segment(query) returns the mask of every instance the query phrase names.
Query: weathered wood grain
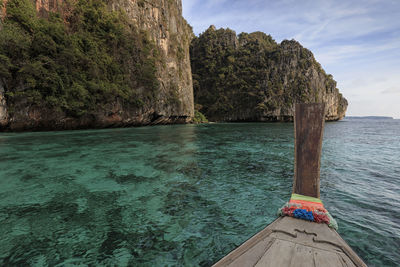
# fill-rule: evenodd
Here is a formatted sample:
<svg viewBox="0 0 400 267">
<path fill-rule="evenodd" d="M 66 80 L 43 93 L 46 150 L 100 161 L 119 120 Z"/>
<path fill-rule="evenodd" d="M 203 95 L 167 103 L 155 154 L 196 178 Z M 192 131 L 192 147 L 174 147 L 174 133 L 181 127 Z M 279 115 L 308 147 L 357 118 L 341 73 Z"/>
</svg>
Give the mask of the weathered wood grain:
<svg viewBox="0 0 400 267">
<path fill-rule="evenodd" d="M 296 104 L 295 109 L 295 116 L 294 120 L 295 124 L 295 167 L 294 174 L 293 193 L 319 198 L 320 196 L 320 163 L 324 125 L 324 115 L 325 105 L 321 103 L 314 103 L 310 104 Z"/>
<path fill-rule="evenodd" d="M 267 227 L 216 263 L 214 267 L 232 266 L 239 267 L 273 267 L 277 266 L 284 267 L 294 266 L 325 267 L 335 266 L 350 267 L 366 267 L 366 265 L 341 237 L 336 231 L 330 228 L 325 224 L 319 224 L 290 217 L 280 217 Z"/>
</svg>

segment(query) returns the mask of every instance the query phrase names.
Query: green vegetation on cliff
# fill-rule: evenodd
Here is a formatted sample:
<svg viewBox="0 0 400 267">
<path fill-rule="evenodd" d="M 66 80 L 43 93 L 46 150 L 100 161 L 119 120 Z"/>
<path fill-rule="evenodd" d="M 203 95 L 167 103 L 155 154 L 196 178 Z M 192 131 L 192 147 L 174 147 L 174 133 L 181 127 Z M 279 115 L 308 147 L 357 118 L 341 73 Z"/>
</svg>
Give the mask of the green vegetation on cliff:
<svg viewBox="0 0 400 267">
<path fill-rule="evenodd" d="M 208 121 L 204 114 L 203 115 L 200 111 L 196 110 L 194 111 L 194 115 L 193 122 L 196 123 L 207 123 Z"/>
<path fill-rule="evenodd" d="M 191 57 L 195 102 L 203 106 L 201 110 L 209 119 L 219 121 L 260 121 L 291 120 L 293 112 L 293 104 L 297 102 L 327 102 L 331 96 L 333 105 L 341 101 L 336 88 L 336 84 L 331 75 L 327 75 L 316 61 L 310 51 L 304 48 L 297 41 L 284 41 L 280 44 L 276 43 L 271 36 L 261 32 L 249 33 L 242 33 L 238 36 L 230 29 L 216 29 L 212 25 L 208 30 L 192 41 L 191 50 Z M 346 108 L 338 104 L 337 110 Z"/>
<path fill-rule="evenodd" d="M 17 104 L 25 106 L 43 106 L 52 110 L 65 112 L 71 116 L 80 116 L 92 110 L 99 109 L 104 105 L 118 100 L 129 105 L 140 107 L 147 98 L 151 100 L 159 87 L 156 75 L 156 62 L 160 56 L 154 44 L 150 41 L 145 32 L 139 31 L 129 23 L 125 15 L 121 12 L 112 12 L 107 9 L 105 1 L 99 0 L 79 0 L 75 2 L 65 1 L 66 9 L 70 11 L 63 14 L 49 12 L 45 18 L 38 16 L 31 0 L 10 0 L 7 4 L 7 14 L 1 26 L 0 35 L 0 80 L 4 87 L 10 113 L 15 109 Z M 140 88 L 139 96 L 132 88 Z"/>
</svg>

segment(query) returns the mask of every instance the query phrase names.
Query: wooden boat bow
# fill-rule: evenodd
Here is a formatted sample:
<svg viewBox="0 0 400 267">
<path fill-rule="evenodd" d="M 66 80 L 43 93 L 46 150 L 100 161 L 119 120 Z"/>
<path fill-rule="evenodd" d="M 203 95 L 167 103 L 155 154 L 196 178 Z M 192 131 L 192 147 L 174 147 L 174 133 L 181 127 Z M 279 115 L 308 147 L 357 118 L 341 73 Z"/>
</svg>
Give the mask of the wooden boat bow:
<svg viewBox="0 0 400 267">
<path fill-rule="evenodd" d="M 279 217 L 275 221 L 216 263 L 214 267 L 231 266 L 243 267 L 252 266 L 262 267 L 299 266 L 309 267 L 348 266 L 367 266 L 362 260 L 341 237 L 337 232 L 326 224 L 312 222 L 291 217 Z M 325 104 L 314 103 L 316 104 L 297 104 L 295 111 L 295 165 L 293 189 L 293 193 L 318 198 L 320 197 L 320 162 L 323 134 Z"/>
</svg>

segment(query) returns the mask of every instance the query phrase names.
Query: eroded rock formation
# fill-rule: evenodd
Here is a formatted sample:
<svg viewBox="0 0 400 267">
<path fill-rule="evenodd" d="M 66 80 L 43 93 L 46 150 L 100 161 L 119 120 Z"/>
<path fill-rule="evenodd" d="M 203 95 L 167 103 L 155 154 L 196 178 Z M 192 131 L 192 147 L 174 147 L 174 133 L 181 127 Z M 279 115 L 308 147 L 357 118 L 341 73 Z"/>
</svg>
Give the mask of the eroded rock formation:
<svg viewBox="0 0 400 267">
<path fill-rule="evenodd" d="M 141 103 L 139 107 L 117 98 L 89 111 L 82 115 L 72 116 L 61 109 L 53 109 L 48 106 L 31 104 L 27 99 L 20 99 L 9 104 L 8 114 L 5 101 L 6 97 L 2 87 L 0 91 L 0 119 L 3 130 L 35 130 L 116 127 L 153 124 L 186 123 L 192 119 L 194 112 L 192 79 L 189 55 L 189 46 L 193 34 L 191 28 L 183 18 L 181 0 L 112 0 L 107 2 L 110 10 L 125 12 L 130 23 L 141 32 L 140 34 L 155 43 L 158 52 L 152 52 L 158 56 L 155 63 L 158 88 L 151 98 L 139 98 L 147 93 L 146 88 L 139 86 L 131 88 Z M 52 0 L 32 0 L 39 16 L 46 18 L 50 12 L 59 12 L 68 24 L 67 18 L 76 1 Z M 26 85 L 21 83 L 21 88 L 15 91 L 22 91 Z M 7 12 L 3 9 L 2 16 Z"/>
<path fill-rule="evenodd" d="M 201 111 L 210 119 L 216 121 L 293 121 L 294 104 L 300 102 L 326 102 L 326 120 L 338 120 L 344 117 L 347 106 L 347 101 L 339 92 L 331 75 L 326 74 L 309 50 L 303 47 L 296 41 L 285 40 L 281 44 L 277 44 L 272 37 L 261 32 L 257 32 L 249 34 L 243 33 L 237 36 L 235 32 L 229 29 L 216 29 L 212 26 L 192 42 L 191 54 L 194 83 L 195 103 L 202 105 Z"/>
<path fill-rule="evenodd" d="M 3 127 L 7 125 L 8 121 L 8 114 L 6 104 L 6 102 L 4 94 L 4 89 L 3 85 L 0 80 L 0 127 Z"/>
<path fill-rule="evenodd" d="M 74 17 L 75 8 L 79 3 L 81 8 L 92 4 L 107 3 L 106 10 L 123 15 L 123 24 L 126 28 L 125 17 L 136 34 L 138 46 L 132 60 L 123 60 L 117 44 L 115 50 L 109 49 L 107 56 L 115 57 L 124 64 L 116 66 L 116 77 L 125 77 L 113 84 L 91 77 L 87 89 L 84 82 L 77 85 L 71 80 L 76 71 L 65 73 L 54 69 L 68 67 L 68 45 L 63 48 L 67 56 L 65 61 L 51 58 L 58 37 L 34 33 L 29 25 L 29 14 L 18 14 L 21 25 L 13 36 L 19 43 L 32 42 L 27 54 L 34 56 L 21 63 L 12 51 L 0 58 L 1 64 L 6 67 L 0 71 L 0 130 L 42 130 L 117 127 L 156 124 L 187 123 L 193 119 L 195 101 L 211 121 L 289 121 L 293 120 L 294 102 L 326 102 L 326 120 L 338 120 L 344 117 L 348 102 L 339 92 L 331 75 L 326 74 L 311 52 L 293 40 L 277 44 L 272 37 L 261 32 L 236 34 L 233 30 L 217 29 L 213 26 L 198 37 L 194 36 L 191 28 L 182 16 L 182 0 L 114 0 L 86 2 L 82 0 L 3 0 L 3 7 L 0 11 L 1 23 L 5 23 L 8 3 L 30 3 L 34 14 L 51 22 L 53 12 L 59 14 L 59 23 L 66 26 L 66 33 L 78 31 L 80 17 Z M 86 75 L 98 75 L 104 64 L 89 70 L 82 69 L 82 63 L 91 65 L 91 58 L 83 58 L 79 54 L 75 62 Z M 94 39 L 85 40 L 85 33 L 78 42 L 83 53 Z M 102 19 L 97 20 L 88 12 L 88 19 L 94 19 L 102 29 Z M 50 78 L 41 80 L 41 70 Z M 25 35 L 18 33 L 23 28 Z M 107 38 L 113 38 L 111 33 Z M 58 79 L 64 79 L 60 84 Z"/>
</svg>

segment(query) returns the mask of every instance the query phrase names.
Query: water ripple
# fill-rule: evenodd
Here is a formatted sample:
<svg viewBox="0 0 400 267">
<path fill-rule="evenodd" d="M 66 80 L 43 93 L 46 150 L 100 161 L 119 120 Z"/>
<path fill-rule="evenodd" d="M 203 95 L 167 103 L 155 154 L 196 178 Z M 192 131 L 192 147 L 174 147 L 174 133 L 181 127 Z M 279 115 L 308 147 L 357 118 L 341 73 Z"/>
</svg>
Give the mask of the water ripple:
<svg viewBox="0 0 400 267">
<path fill-rule="evenodd" d="M 289 199 L 293 177 L 293 124 L 252 124 L 181 125 L 87 131 L 0 134 L 0 261 L 1 266 L 24 266 L 109 265 L 128 266 L 209 266 L 275 219 L 276 210 Z M 399 263 L 400 231 L 400 184 L 398 160 L 400 156 L 400 121 L 376 122 L 354 120 L 326 124 L 321 165 L 321 195 L 326 206 L 338 220 L 340 234 L 370 266 L 395 266 Z"/>
</svg>

